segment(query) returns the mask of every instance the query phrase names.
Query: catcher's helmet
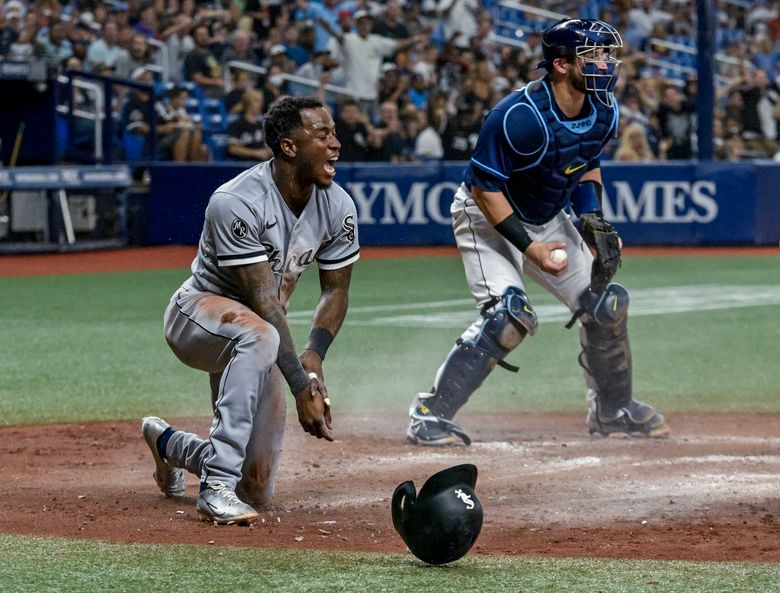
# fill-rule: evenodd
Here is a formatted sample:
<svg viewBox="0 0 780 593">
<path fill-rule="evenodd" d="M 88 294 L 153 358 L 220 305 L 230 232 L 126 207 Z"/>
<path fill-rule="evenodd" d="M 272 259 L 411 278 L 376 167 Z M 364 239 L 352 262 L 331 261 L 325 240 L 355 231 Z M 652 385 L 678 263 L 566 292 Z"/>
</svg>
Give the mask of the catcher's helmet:
<svg viewBox="0 0 780 593">
<path fill-rule="evenodd" d="M 463 464 L 440 471 L 427 480 L 417 496 L 413 481 L 406 481 L 396 488 L 392 498 L 392 513 L 393 525 L 413 554 L 425 563 L 437 565 L 452 562 L 464 556 L 476 541 L 481 529 L 483 518 L 482 506 L 474 491 L 477 475 L 477 467 L 471 464 Z"/>
<path fill-rule="evenodd" d="M 623 44 L 622 38 L 616 29 L 603 21 L 588 19 L 563 19 L 542 34 L 542 47 L 544 59 L 538 66 L 550 70 L 553 60 L 560 57 L 579 58 L 584 61 L 581 71 L 585 79 L 586 90 L 607 106 L 611 106 L 614 100 L 612 93 L 616 84 L 621 62 L 613 55 Z"/>
</svg>

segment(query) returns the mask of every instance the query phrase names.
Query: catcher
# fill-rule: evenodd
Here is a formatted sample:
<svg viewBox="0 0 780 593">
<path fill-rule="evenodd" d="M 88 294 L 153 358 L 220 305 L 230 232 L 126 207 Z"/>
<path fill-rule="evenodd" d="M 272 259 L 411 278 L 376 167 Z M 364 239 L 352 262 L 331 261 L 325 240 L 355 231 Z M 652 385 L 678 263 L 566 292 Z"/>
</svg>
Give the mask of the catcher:
<svg viewBox="0 0 780 593">
<path fill-rule="evenodd" d="M 621 263 L 621 244 L 617 232 L 602 215 L 602 180 L 599 156 L 603 147 L 618 130 L 619 111 L 613 95 L 620 64 L 613 53 L 623 45 L 619 33 L 609 24 L 596 20 L 564 19 L 544 32 L 542 39 L 544 60 L 539 65 L 548 75 L 505 97 L 486 117 L 471 161 L 451 208 L 455 237 L 463 259 L 467 280 L 481 315 L 458 339 L 436 375 L 432 391 L 420 394 L 411 403 L 407 438 L 416 445 L 443 446 L 471 442 L 467 434 L 452 419 L 497 364 L 518 371 L 503 359 L 529 335 L 535 335 L 539 322 L 524 288 L 524 276 L 530 276 L 572 311 L 571 327 L 578 319 L 582 349 L 579 361 L 585 372 L 588 406 L 587 425 L 591 434 L 623 433 L 663 439 L 670 431 L 662 415 L 649 405 L 633 399 L 631 354 L 627 330 L 628 291 L 611 280 Z M 570 205 L 582 225 L 579 232 L 568 212 Z M 550 253 L 562 248 L 568 257 L 555 260 Z"/>
</svg>

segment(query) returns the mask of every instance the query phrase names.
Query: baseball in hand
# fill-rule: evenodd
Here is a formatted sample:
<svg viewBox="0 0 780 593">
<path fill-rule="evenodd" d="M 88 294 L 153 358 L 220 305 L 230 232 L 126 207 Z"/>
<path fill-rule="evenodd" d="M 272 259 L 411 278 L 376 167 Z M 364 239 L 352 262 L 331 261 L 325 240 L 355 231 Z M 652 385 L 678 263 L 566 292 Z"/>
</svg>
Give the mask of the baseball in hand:
<svg viewBox="0 0 780 593">
<path fill-rule="evenodd" d="M 564 249 L 555 249 L 550 252 L 550 260 L 554 263 L 564 263 L 567 259 L 567 255 Z"/>
</svg>

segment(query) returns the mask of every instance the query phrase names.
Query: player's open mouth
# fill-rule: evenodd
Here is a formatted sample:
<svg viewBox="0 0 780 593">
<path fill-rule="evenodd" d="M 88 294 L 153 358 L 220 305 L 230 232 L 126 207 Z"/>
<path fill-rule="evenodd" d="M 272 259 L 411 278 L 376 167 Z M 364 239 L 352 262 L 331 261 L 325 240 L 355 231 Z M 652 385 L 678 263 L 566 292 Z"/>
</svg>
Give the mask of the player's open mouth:
<svg viewBox="0 0 780 593">
<path fill-rule="evenodd" d="M 335 175 L 335 164 L 338 159 L 338 155 L 327 160 L 324 166 L 325 170 L 328 175 Z"/>
</svg>

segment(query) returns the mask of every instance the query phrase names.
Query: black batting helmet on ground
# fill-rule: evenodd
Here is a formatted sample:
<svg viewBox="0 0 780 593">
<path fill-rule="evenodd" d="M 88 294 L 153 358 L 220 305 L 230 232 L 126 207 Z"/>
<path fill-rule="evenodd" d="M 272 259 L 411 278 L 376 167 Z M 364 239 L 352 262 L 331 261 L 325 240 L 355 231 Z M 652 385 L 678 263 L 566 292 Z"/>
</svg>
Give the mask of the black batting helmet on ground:
<svg viewBox="0 0 780 593">
<path fill-rule="evenodd" d="M 463 464 L 440 471 L 429 478 L 417 495 L 412 481 L 406 481 L 395 489 L 391 503 L 393 525 L 413 554 L 422 561 L 436 565 L 452 562 L 464 556 L 474 544 L 480 532 L 483 519 L 482 505 L 474 492 L 477 476 L 477 467 L 471 464 Z"/>
</svg>

